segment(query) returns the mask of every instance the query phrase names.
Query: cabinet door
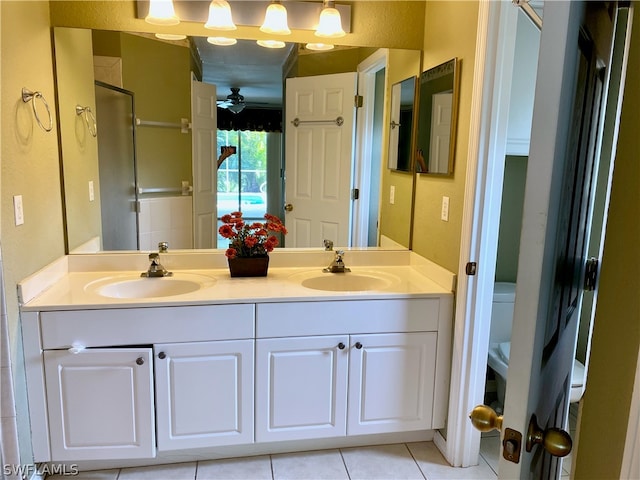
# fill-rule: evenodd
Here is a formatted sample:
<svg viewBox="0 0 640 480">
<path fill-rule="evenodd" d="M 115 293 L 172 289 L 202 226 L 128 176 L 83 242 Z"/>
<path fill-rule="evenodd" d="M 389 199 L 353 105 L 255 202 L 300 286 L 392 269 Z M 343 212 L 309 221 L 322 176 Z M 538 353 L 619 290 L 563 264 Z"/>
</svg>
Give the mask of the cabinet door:
<svg viewBox="0 0 640 480">
<path fill-rule="evenodd" d="M 295 337 L 280 339 L 261 339 L 256 341 L 256 442 L 344 436 L 346 432 L 346 401 L 348 354 L 348 336 L 308 337 Z"/>
<path fill-rule="evenodd" d="M 433 332 L 420 333 L 356 335 L 351 336 L 349 378 L 348 433 L 350 435 L 430 429 L 432 425 L 432 419 L 437 333 Z"/>
<path fill-rule="evenodd" d="M 44 351 L 44 356 L 51 448 L 52 461 L 134 458 L 150 458 L 155 456 L 154 413 L 151 361 L 151 348 L 131 349 L 118 349 L 88 349 L 74 355 L 65 350 Z"/>
<path fill-rule="evenodd" d="M 158 451 L 249 443 L 253 442 L 253 390 L 254 340 L 235 340 L 208 342 L 165 344 L 154 345 L 156 377 Z"/>
</svg>

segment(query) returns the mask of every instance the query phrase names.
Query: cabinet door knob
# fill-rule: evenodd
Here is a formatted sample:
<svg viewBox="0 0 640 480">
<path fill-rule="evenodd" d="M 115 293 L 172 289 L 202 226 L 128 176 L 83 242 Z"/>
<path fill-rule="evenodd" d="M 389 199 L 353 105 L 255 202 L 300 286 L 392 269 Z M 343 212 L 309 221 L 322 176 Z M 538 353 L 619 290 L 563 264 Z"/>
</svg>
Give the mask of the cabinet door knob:
<svg viewBox="0 0 640 480">
<path fill-rule="evenodd" d="M 355 348 L 358 349 L 362 349 L 363 345 L 360 342 L 356 342 L 355 344 Z"/>
<path fill-rule="evenodd" d="M 144 363 L 144 358 L 142 357 L 138 357 L 136 360 L 136 364 L 139 365 L 143 365 Z"/>
<path fill-rule="evenodd" d="M 338 345 L 338 349 L 342 350 L 345 349 L 345 344 L 341 342 Z"/>
<path fill-rule="evenodd" d="M 165 359 L 166 357 L 166 356 L 165 352 L 161 352 L 158 354 L 158 358 L 161 359 Z"/>
</svg>

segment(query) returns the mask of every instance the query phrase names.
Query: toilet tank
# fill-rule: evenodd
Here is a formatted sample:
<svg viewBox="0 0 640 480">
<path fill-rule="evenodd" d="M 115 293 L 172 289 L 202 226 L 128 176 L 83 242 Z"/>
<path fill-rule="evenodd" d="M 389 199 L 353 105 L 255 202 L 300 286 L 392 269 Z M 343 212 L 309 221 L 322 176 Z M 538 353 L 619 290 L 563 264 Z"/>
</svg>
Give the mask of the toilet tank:
<svg viewBox="0 0 640 480">
<path fill-rule="evenodd" d="M 490 334 L 490 343 L 498 343 L 510 341 L 511 337 L 515 295 L 515 290 L 516 284 L 507 282 L 495 282 L 494 287 Z"/>
</svg>

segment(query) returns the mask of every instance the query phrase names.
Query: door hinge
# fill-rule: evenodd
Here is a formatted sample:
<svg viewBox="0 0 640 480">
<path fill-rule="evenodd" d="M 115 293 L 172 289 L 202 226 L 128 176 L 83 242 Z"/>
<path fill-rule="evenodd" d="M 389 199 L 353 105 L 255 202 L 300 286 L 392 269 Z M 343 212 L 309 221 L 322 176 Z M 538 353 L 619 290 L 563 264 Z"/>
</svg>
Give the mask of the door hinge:
<svg viewBox="0 0 640 480">
<path fill-rule="evenodd" d="M 587 260 L 585 266 L 584 291 L 591 291 L 595 290 L 596 286 L 599 265 L 599 261 L 596 257 L 592 257 Z"/>
<path fill-rule="evenodd" d="M 355 95 L 354 100 L 354 105 L 356 108 L 360 108 L 363 107 L 363 96 L 359 95 Z"/>
<path fill-rule="evenodd" d="M 476 275 L 477 269 L 477 263 L 475 262 L 468 262 L 465 267 L 465 273 L 470 276 Z"/>
<path fill-rule="evenodd" d="M 357 188 L 353 188 L 351 192 L 351 198 L 352 200 L 356 200 L 359 199 L 359 189 Z"/>
<path fill-rule="evenodd" d="M 133 203 L 133 212 L 136 213 L 141 213 L 141 203 L 139 200 L 135 200 Z"/>
</svg>

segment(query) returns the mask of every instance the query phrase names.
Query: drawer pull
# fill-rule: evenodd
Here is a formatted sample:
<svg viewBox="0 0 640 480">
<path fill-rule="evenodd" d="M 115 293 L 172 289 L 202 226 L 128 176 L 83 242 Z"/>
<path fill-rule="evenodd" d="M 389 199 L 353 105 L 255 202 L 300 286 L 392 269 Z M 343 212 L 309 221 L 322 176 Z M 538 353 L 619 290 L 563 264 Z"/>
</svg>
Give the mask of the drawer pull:
<svg viewBox="0 0 640 480">
<path fill-rule="evenodd" d="M 360 342 L 356 342 L 355 344 L 355 348 L 358 349 L 362 349 L 363 345 Z"/>
<path fill-rule="evenodd" d="M 342 350 L 345 349 L 345 344 L 341 342 L 338 345 L 338 349 Z"/>
<path fill-rule="evenodd" d="M 144 358 L 142 357 L 138 357 L 136 360 L 136 364 L 139 365 L 143 365 L 144 363 Z"/>
<path fill-rule="evenodd" d="M 158 354 L 158 358 L 161 359 L 165 359 L 166 357 L 166 356 L 165 352 L 161 352 Z"/>
</svg>

